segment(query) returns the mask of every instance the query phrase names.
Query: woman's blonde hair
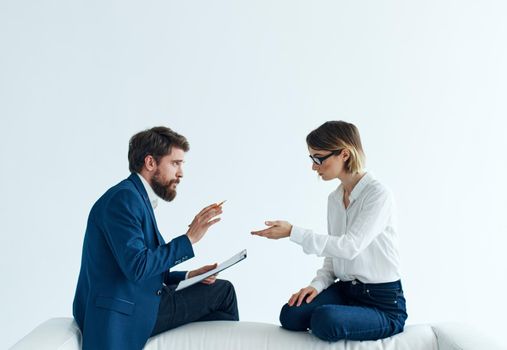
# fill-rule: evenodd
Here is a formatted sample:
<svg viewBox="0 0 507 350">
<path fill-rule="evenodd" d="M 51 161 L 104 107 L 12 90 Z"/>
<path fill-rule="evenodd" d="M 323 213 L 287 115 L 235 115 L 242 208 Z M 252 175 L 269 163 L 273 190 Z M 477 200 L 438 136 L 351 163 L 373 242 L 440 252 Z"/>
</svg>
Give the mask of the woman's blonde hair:
<svg viewBox="0 0 507 350">
<path fill-rule="evenodd" d="M 345 168 L 348 173 L 357 173 L 362 172 L 365 164 L 365 155 L 363 150 L 359 132 L 356 126 L 350 123 L 343 121 L 327 121 L 316 129 L 309 133 L 306 139 L 307 145 L 312 148 L 318 150 L 336 151 L 346 149 L 350 152 L 350 156 L 345 163 Z"/>
</svg>

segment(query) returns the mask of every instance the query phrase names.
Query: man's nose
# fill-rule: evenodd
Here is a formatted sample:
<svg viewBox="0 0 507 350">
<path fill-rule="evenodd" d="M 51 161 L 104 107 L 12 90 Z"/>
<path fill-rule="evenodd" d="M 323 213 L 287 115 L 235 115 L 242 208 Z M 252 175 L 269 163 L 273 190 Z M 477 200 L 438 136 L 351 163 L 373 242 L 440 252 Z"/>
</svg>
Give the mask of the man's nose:
<svg viewBox="0 0 507 350">
<path fill-rule="evenodd" d="M 316 163 L 312 163 L 312 170 L 316 171 L 318 169 L 318 165 Z"/>
</svg>

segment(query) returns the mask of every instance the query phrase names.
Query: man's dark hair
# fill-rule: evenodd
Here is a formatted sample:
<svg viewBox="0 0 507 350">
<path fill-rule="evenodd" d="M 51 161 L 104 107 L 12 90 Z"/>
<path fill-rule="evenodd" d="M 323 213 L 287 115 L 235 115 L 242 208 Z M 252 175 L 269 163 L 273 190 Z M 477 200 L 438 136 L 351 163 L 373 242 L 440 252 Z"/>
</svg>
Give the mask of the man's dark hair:
<svg viewBox="0 0 507 350">
<path fill-rule="evenodd" d="M 179 148 L 186 152 L 189 150 L 189 144 L 186 138 L 167 127 L 159 126 L 139 132 L 130 138 L 129 145 L 128 158 L 130 171 L 139 173 L 143 168 L 145 157 L 149 155 L 153 156 L 157 163 L 157 165 L 162 157 L 171 153 L 173 147 Z"/>
</svg>

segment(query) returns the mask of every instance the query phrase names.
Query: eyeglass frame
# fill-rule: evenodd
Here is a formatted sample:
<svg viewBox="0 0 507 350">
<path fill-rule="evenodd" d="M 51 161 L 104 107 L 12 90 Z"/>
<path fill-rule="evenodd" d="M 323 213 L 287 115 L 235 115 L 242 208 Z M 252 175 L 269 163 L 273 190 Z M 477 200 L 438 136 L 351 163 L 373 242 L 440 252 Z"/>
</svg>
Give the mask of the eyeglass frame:
<svg viewBox="0 0 507 350">
<path fill-rule="evenodd" d="M 331 153 L 325 156 L 319 157 L 309 155 L 310 159 L 312 160 L 315 165 L 322 165 L 325 160 L 330 157 L 334 155 L 339 155 L 342 151 L 344 149 L 339 149 L 341 150 L 337 150 L 331 151 Z"/>
</svg>

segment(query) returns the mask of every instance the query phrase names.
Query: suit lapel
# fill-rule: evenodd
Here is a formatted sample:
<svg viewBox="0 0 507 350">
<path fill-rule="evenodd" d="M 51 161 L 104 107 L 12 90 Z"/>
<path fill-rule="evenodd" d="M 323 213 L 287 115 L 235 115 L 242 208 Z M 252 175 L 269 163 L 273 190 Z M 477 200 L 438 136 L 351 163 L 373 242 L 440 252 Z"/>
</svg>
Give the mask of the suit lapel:
<svg viewBox="0 0 507 350">
<path fill-rule="evenodd" d="M 145 204 L 150 215 L 155 232 L 155 236 L 158 245 L 165 244 L 165 242 L 158 229 L 156 222 L 156 220 L 152 206 L 150 202 L 145 188 L 138 175 L 132 172 L 128 179 L 132 181 L 137 189 L 141 195 Z"/>
</svg>

